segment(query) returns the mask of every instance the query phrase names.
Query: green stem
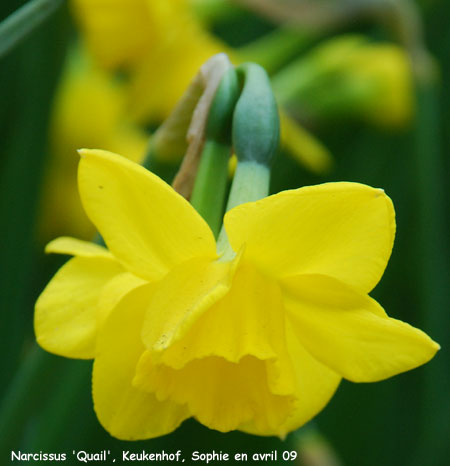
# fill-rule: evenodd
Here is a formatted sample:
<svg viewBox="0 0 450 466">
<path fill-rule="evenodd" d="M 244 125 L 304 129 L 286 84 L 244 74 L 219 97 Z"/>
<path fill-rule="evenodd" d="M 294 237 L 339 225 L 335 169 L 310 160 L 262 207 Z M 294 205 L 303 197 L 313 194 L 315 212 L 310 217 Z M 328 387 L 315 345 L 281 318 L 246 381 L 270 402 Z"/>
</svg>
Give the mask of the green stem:
<svg viewBox="0 0 450 466">
<path fill-rule="evenodd" d="M 56 10 L 65 0 L 32 0 L 17 10 L 0 23 L 0 57 L 4 56 L 24 39 Z"/>
<path fill-rule="evenodd" d="M 230 156 L 230 145 L 210 140 L 205 143 L 203 150 L 194 188 L 191 199 L 191 203 L 194 207 L 207 222 L 216 237 L 219 233 L 222 221 L 224 200 L 227 186 L 228 170 L 228 164 Z"/>
<path fill-rule="evenodd" d="M 244 203 L 257 201 L 267 196 L 269 192 L 270 174 L 270 168 L 266 165 L 264 165 L 255 161 L 244 161 L 238 163 L 230 192 L 226 210 L 228 211 L 237 206 Z"/>
<path fill-rule="evenodd" d="M 208 223 L 216 237 L 220 229 L 228 175 L 228 164 L 231 151 L 231 129 L 233 113 L 239 94 L 239 84 L 237 75 L 234 69 L 230 69 L 223 77 L 217 90 L 210 108 L 205 133 L 206 140 L 203 149 L 191 199 L 192 204 Z"/>
<path fill-rule="evenodd" d="M 270 169 L 268 166 L 255 161 L 243 161 L 238 163 L 229 196 L 226 211 L 228 211 L 241 204 L 248 202 L 253 202 L 263 198 L 269 194 L 270 174 Z M 227 253 L 231 253 L 231 248 L 228 241 L 226 230 L 222 226 L 217 245 L 218 252 L 223 254 L 228 257 Z"/>
</svg>

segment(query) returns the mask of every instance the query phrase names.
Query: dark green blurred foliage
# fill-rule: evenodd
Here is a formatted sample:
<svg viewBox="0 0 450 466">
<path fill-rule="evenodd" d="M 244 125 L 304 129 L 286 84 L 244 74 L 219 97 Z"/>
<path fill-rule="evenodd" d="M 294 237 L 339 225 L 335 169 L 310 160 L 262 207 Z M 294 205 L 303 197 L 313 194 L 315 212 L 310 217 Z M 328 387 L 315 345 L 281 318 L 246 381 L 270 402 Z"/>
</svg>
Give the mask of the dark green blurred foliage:
<svg viewBox="0 0 450 466">
<path fill-rule="evenodd" d="M 346 466 L 445 466 L 450 463 L 450 365 L 449 258 L 448 241 L 450 193 L 447 182 L 450 166 L 450 33 L 448 26 L 450 3 L 446 0 L 422 2 L 427 44 L 438 63 L 441 75 L 435 94 L 421 95 L 423 112 L 416 118 L 418 125 L 397 133 L 382 132 L 355 122 L 316 129 L 336 158 L 335 170 L 325 177 L 309 174 L 284 153 L 279 154 L 273 167 L 272 192 L 327 181 L 356 181 L 383 188 L 393 200 L 397 216 L 397 236 L 391 260 L 382 280 L 372 294 L 391 315 L 421 328 L 442 345 L 442 350 L 427 366 L 377 384 L 355 384 L 343 382 L 334 398 L 317 419 L 317 425 L 331 443 Z M 34 301 L 62 260 L 45 256 L 35 234 L 40 189 L 47 156 L 48 117 L 71 29 L 67 11 L 63 8 L 21 45 L 0 61 L 0 265 L 1 269 L 0 296 L 0 392 L 3 398 L 0 413 L 3 417 L 15 401 L 10 397 L 22 390 L 25 400 L 17 416 L 0 425 L 0 464 L 9 464 L 10 449 L 32 452 L 70 452 L 82 449 L 93 453 L 108 448 L 119 459 L 122 450 L 172 452 L 181 449 L 187 458 L 191 451 L 256 452 L 291 449 L 292 435 L 286 442 L 234 433 L 225 435 L 208 430 L 193 421 L 186 422 L 172 435 L 145 442 L 124 442 L 111 438 L 99 425 L 93 412 L 90 385 L 91 362 L 68 360 L 47 354 L 34 347 L 32 324 Z M 237 45 L 272 29 L 273 25 L 246 14 L 237 20 L 235 32 L 227 25 L 217 25 L 216 31 Z M 0 18 L 4 18 L 24 2 L 1 0 Z M 31 367 L 22 380 L 15 379 L 14 374 L 26 358 Z M 374 36 L 383 36 L 383 30 L 365 25 L 355 25 L 355 31 L 368 28 Z M 34 381 L 28 385 L 27 376 Z"/>
<path fill-rule="evenodd" d="M 25 339 L 29 339 L 33 304 L 38 292 L 34 287 L 34 281 L 42 273 L 35 261 L 36 257 L 35 226 L 40 187 L 47 151 L 47 141 L 48 121 L 52 97 L 58 78 L 65 50 L 66 37 L 68 32 L 66 10 L 61 12 L 32 34 L 12 53 L 0 61 L 0 88 L 1 102 L 0 111 L 1 159 L 0 216 L 2 224 L 1 233 L 1 250 L 2 278 L 0 287 L 2 318 L 1 340 L 2 350 L 1 373 L 5 380 L 10 380 L 18 363 Z M 12 1 L 7 9 L 7 2 L 1 2 L 7 13 L 20 5 Z M 6 384 L 1 384 L 2 391 Z"/>
</svg>

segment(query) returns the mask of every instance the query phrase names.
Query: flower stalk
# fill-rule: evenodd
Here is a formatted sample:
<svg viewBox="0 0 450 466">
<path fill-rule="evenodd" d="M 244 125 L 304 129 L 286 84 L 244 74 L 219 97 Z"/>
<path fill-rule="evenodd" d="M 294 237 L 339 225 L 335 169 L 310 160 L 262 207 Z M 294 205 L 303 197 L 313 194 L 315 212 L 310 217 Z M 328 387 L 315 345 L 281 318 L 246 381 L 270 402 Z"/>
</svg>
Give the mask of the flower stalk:
<svg viewBox="0 0 450 466">
<path fill-rule="evenodd" d="M 231 125 L 234 108 L 239 95 L 239 85 L 235 69 L 230 69 L 222 79 L 211 106 L 206 127 L 206 139 L 203 149 L 200 163 L 191 199 L 191 203 L 207 222 L 217 238 L 222 221 L 224 199 L 226 194 L 228 171 L 228 164 L 231 151 Z"/>
<path fill-rule="evenodd" d="M 219 231 L 222 220 L 224 198 L 226 193 L 228 168 L 228 164 L 230 156 L 230 146 L 213 140 L 205 141 L 198 172 L 191 199 L 191 203 L 194 207 L 207 222 L 216 237 Z"/>
<path fill-rule="evenodd" d="M 244 161 L 237 164 L 236 171 L 227 204 L 227 211 L 245 202 L 253 202 L 261 199 L 269 195 L 270 174 L 270 167 L 254 161 Z"/>
</svg>

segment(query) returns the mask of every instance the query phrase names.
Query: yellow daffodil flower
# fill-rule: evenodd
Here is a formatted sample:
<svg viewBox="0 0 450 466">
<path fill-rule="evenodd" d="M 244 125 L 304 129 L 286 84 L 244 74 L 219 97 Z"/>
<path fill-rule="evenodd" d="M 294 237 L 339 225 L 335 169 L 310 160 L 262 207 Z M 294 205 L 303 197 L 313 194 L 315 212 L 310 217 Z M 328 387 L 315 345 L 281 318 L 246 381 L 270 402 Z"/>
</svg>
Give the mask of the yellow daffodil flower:
<svg viewBox="0 0 450 466">
<path fill-rule="evenodd" d="M 395 232 L 394 207 L 382 190 L 355 183 L 331 183 L 288 191 L 230 209 L 223 221 L 230 242 L 223 256 L 216 251 L 216 243 L 210 228 L 188 202 L 156 176 L 131 161 L 114 154 L 97 150 L 82 150 L 79 171 L 79 189 L 86 212 L 103 237 L 109 249 L 68 238 L 60 238 L 49 244 L 47 251 L 74 255 L 49 283 L 36 304 L 35 327 L 38 343 L 48 351 L 73 358 L 94 358 L 93 393 L 95 411 L 102 425 L 113 435 L 122 439 L 143 439 L 163 435 L 174 430 L 185 418 L 193 417 L 210 428 L 225 432 L 237 429 L 253 434 L 282 436 L 308 421 L 327 405 L 342 378 L 357 382 L 374 382 L 416 367 L 430 360 L 440 347 L 421 331 L 386 315 L 381 306 L 367 295 L 381 278 L 391 252 Z"/>
</svg>

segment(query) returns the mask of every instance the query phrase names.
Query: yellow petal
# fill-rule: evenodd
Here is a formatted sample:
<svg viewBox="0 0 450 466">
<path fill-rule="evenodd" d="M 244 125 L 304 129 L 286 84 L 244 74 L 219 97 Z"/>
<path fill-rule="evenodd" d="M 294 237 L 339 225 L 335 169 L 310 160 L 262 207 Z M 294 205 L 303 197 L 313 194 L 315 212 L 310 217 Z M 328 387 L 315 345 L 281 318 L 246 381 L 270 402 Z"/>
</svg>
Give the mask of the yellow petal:
<svg viewBox="0 0 450 466">
<path fill-rule="evenodd" d="M 163 435 L 173 431 L 188 415 L 186 408 L 171 401 L 158 401 L 154 395 L 137 389 L 131 383 L 134 376 L 137 361 L 145 349 L 141 341 L 140 336 L 146 305 L 152 292 L 152 285 L 145 285 L 134 290 L 123 299 L 109 316 L 100 334 L 98 347 L 99 353 L 95 360 L 93 374 L 93 389 L 94 407 L 99 420 L 106 430 L 119 439 L 128 440 L 146 439 Z"/>
<path fill-rule="evenodd" d="M 111 279 L 102 289 L 99 297 L 98 304 L 97 320 L 99 329 L 102 326 L 107 317 L 123 297 L 134 289 L 148 283 L 136 276 L 127 272 L 122 272 Z"/>
<path fill-rule="evenodd" d="M 395 231 L 394 211 L 391 201 L 382 190 L 355 183 L 346 183 L 331 183 L 282 192 L 256 202 L 241 205 L 229 211 L 225 217 L 225 224 L 233 250 L 238 250 L 245 244 L 247 258 L 273 276 L 280 277 L 308 273 L 317 273 L 332 276 L 364 292 L 368 292 L 376 285 L 383 273 L 391 253 Z"/>
<path fill-rule="evenodd" d="M 189 330 L 192 324 L 216 302 L 228 292 L 238 259 L 232 262 L 212 261 L 205 259 L 198 259 L 189 261 L 175 268 L 161 281 L 147 306 L 148 310 L 143 328 L 142 336 L 146 347 L 160 352 L 165 350 Z"/>
<path fill-rule="evenodd" d="M 109 249 L 128 271 L 147 280 L 159 279 L 176 265 L 195 257 L 216 257 L 215 242 L 212 232 L 206 223 L 190 204 L 162 180 L 142 167 L 116 154 L 98 150 L 82 150 L 79 171 L 79 186 L 81 198 L 87 214 L 102 235 Z"/>
<path fill-rule="evenodd" d="M 401 321 L 390 318 L 381 311 L 378 304 L 372 299 L 329 277 L 313 275 L 293 277 L 283 280 L 283 287 L 288 318 L 304 346 L 314 357 L 346 379 L 356 382 L 369 382 L 378 381 L 419 366 L 429 361 L 439 348 L 425 333 Z"/>
<path fill-rule="evenodd" d="M 107 257 L 76 257 L 68 261 L 56 274 L 41 294 L 36 304 L 34 321 L 35 331 L 38 343 L 49 352 L 72 358 L 93 358 L 95 354 L 96 341 L 98 328 L 97 316 L 98 310 L 97 303 L 102 289 L 109 281 L 124 269 L 117 263 Z"/>
<path fill-rule="evenodd" d="M 281 427 L 285 434 L 302 426 L 320 412 L 326 405 L 334 394 L 341 380 L 340 376 L 332 370 L 321 363 L 308 352 L 302 344 L 295 328 L 287 321 L 286 328 L 287 347 L 295 376 L 295 401 L 289 416 Z"/>
<path fill-rule="evenodd" d="M 113 258 L 110 252 L 104 247 L 97 244 L 69 237 L 60 237 L 48 243 L 45 249 L 45 253 L 54 253 L 71 255 L 83 257 L 96 257 Z"/>
</svg>

